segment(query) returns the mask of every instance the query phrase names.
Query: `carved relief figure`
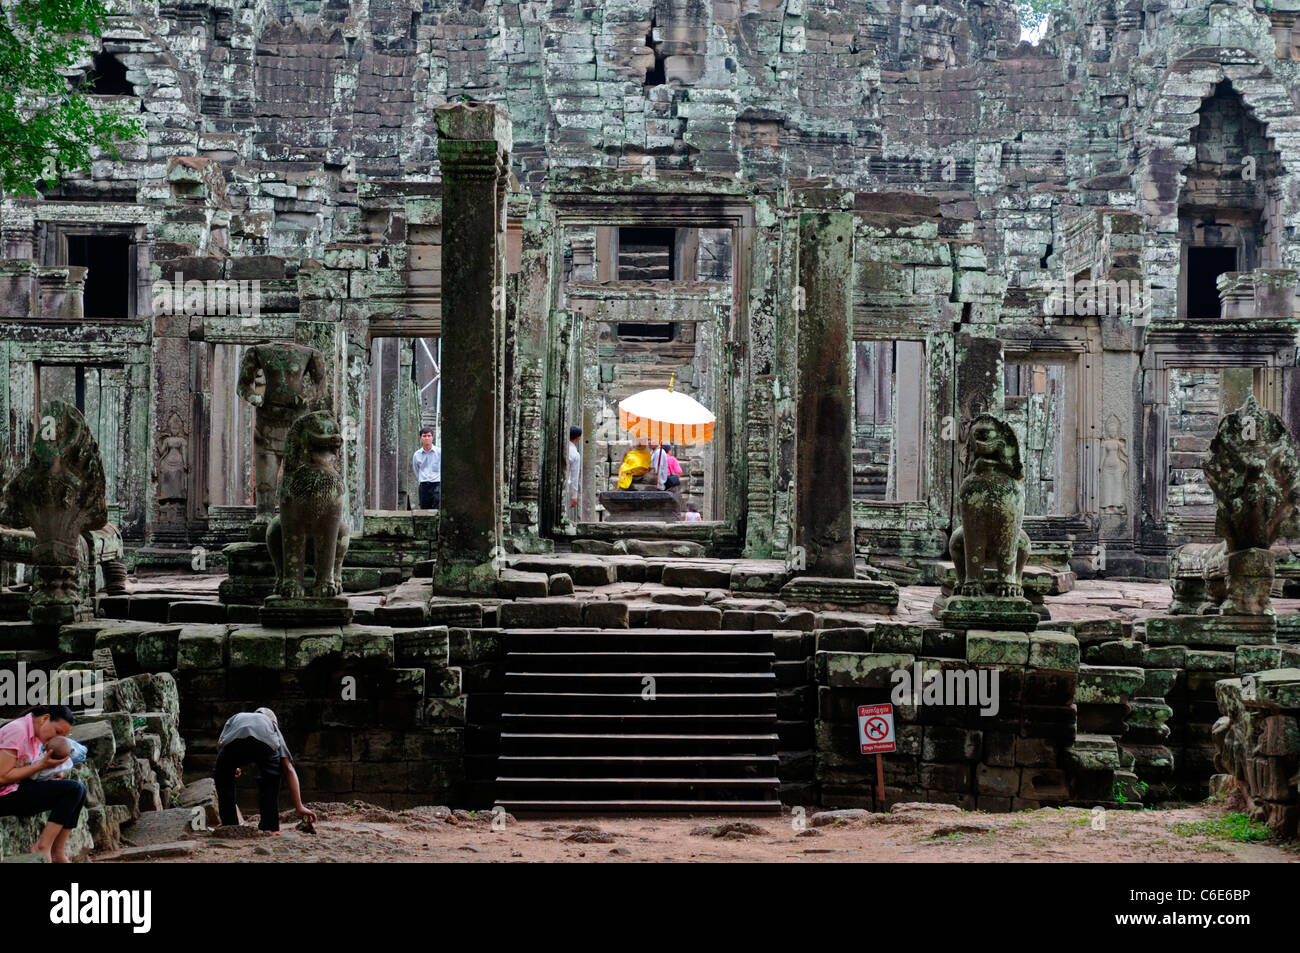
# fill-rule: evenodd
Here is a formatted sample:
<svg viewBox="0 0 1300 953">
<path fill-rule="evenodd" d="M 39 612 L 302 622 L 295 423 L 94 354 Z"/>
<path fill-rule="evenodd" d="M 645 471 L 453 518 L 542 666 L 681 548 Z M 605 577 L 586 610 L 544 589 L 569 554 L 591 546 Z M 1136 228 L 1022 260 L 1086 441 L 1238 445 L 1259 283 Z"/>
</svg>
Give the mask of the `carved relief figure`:
<svg viewBox="0 0 1300 953">
<path fill-rule="evenodd" d="M 1010 426 L 989 414 L 980 414 L 972 423 L 966 451 L 965 475 L 959 490 L 959 504 L 962 524 L 954 533 L 949 547 L 956 569 L 955 594 L 960 596 L 1022 598 L 1021 574 L 1029 555 L 1030 541 L 1021 527 L 1024 508 L 1023 468 L 1018 441 Z M 995 574 L 992 580 L 985 579 L 985 568 L 992 568 Z"/>
<path fill-rule="evenodd" d="M 1120 436 L 1121 424 L 1117 415 L 1112 414 L 1107 420 L 1104 437 L 1101 442 L 1102 459 L 1100 466 L 1100 488 L 1099 500 L 1101 512 L 1108 513 L 1122 513 L 1126 512 L 1127 477 L 1129 466 L 1128 456 L 1126 452 L 1126 441 Z"/>
<path fill-rule="evenodd" d="M 312 546 L 315 583 L 311 595 L 319 597 L 335 597 L 342 592 L 342 566 L 350 538 L 343 516 L 346 509 L 346 489 L 342 478 L 339 455 L 342 439 L 338 423 L 328 412 L 319 411 L 298 417 L 289 430 L 286 442 L 285 467 L 279 490 L 280 513 L 270 523 L 267 534 L 267 544 L 277 572 L 277 593 L 283 597 L 297 599 L 305 595 L 304 577 L 307 547 Z"/>
<path fill-rule="evenodd" d="M 173 413 L 168 420 L 168 428 L 160 443 L 158 467 L 159 477 L 159 493 L 158 498 L 160 502 L 175 502 L 184 501 L 188 495 L 188 442 L 184 434 L 184 425 L 178 414 Z"/>
<path fill-rule="evenodd" d="M 322 355 L 314 348 L 302 345 L 262 343 L 249 348 L 242 361 L 238 387 L 239 396 L 257 408 L 254 425 L 254 466 L 256 517 L 249 536 L 255 540 L 263 537 L 266 526 L 275 510 L 277 482 L 284 457 L 286 436 L 291 425 L 300 415 L 314 407 L 327 392 L 326 368 Z"/>
</svg>

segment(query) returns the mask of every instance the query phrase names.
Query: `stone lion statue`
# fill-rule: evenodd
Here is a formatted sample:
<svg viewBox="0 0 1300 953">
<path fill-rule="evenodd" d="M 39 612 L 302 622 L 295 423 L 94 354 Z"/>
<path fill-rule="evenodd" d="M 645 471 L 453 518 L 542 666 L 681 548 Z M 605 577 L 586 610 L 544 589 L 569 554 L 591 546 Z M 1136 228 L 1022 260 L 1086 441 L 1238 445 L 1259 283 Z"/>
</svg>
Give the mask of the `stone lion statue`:
<svg viewBox="0 0 1300 953">
<path fill-rule="evenodd" d="M 268 527 L 267 544 L 277 573 L 277 593 L 284 598 L 301 598 L 305 596 L 304 576 L 308 543 L 312 548 L 315 581 L 311 595 L 318 597 L 336 597 L 342 592 L 341 568 L 351 536 L 344 519 L 346 492 L 339 461 L 342 438 L 337 420 L 329 412 L 319 411 L 300 416 L 291 426 L 286 439 L 284 469 L 279 488 L 279 513 Z"/>
<path fill-rule="evenodd" d="M 1030 541 L 1022 526 L 1024 507 L 1023 470 L 1018 439 L 1009 425 L 990 414 L 980 414 L 971 424 L 965 459 L 965 475 L 959 490 L 959 510 L 962 524 L 953 534 L 949 549 L 956 569 L 955 595 L 1022 598 L 1021 575 L 1030 553 Z M 996 578 L 986 581 L 985 569 L 994 568 Z"/>
<path fill-rule="evenodd" d="M 93 599 L 93 566 L 88 566 L 83 534 L 106 527 L 108 520 L 105 473 L 96 441 L 85 419 L 75 407 L 57 399 L 46 404 L 36 422 L 36 429 L 27 464 L 6 484 L 0 522 L 16 529 L 32 527 L 35 539 L 31 557 L 37 574 L 32 600 L 33 612 L 49 611 L 66 621 L 88 614 L 89 599 Z M 89 567 L 90 592 L 84 578 Z"/>
</svg>

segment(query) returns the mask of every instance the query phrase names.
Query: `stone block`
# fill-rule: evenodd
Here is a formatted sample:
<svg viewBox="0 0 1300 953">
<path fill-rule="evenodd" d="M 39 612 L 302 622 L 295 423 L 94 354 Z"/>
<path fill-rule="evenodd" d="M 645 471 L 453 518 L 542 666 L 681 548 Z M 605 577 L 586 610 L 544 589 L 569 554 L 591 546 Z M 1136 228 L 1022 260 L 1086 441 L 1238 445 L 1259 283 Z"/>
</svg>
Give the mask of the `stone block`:
<svg viewBox="0 0 1300 953">
<path fill-rule="evenodd" d="M 86 762 L 92 765 L 101 773 L 115 760 L 117 747 L 112 723 L 103 722 L 87 722 L 79 719 L 70 732 L 70 736 L 85 746 L 88 750 Z"/>
<path fill-rule="evenodd" d="M 181 629 L 174 627 L 166 627 L 152 630 L 141 634 L 136 643 L 136 654 L 139 667 L 147 671 L 168 671 L 176 668 L 178 664 L 178 641 Z"/>
<path fill-rule="evenodd" d="M 285 630 L 285 660 L 286 668 L 291 671 L 300 671 L 320 663 L 331 665 L 342 661 L 343 647 L 342 627 L 324 627 L 317 629 L 303 629 Z"/>
<path fill-rule="evenodd" d="M 590 601 L 582 604 L 582 625 L 587 626 L 592 626 L 600 628 L 628 628 L 629 622 L 629 612 L 627 604 L 622 602 L 612 602 Z"/>
<path fill-rule="evenodd" d="M 893 672 L 902 669 L 910 670 L 916 658 L 910 655 L 837 652 L 818 652 L 815 656 L 815 670 L 818 683 L 833 688 L 868 688 L 877 689 L 891 687 Z"/>
<path fill-rule="evenodd" d="M 224 668 L 227 631 L 226 625 L 192 624 L 181 627 L 177 634 L 176 665 L 177 670 L 211 670 Z"/>
<path fill-rule="evenodd" d="M 1076 701 L 1080 704 L 1109 704 L 1126 702 L 1133 693 L 1142 686 L 1145 677 L 1142 669 L 1133 667 L 1080 665 L 1076 693 Z"/>
<path fill-rule="evenodd" d="M 720 610 L 710 606 L 672 606 L 651 608 L 646 615 L 646 627 L 653 628 L 708 630 L 721 629 L 722 615 Z"/>
<path fill-rule="evenodd" d="M 875 652 L 919 655 L 923 654 L 924 640 L 922 627 L 889 623 L 879 623 L 874 630 L 872 648 Z"/>
<path fill-rule="evenodd" d="M 1058 670 L 1077 670 L 1080 660 L 1080 650 L 1077 638 L 1071 634 L 1061 632 L 1043 631 L 1030 632 L 1030 648 L 1028 664 L 1030 668 Z"/>
<path fill-rule="evenodd" d="M 574 599 L 564 598 L 547 598 L 522 600 L 501 603 L 498 620 L 501 627 L 507 629 L 556 628 L 582 625 L 582 603 Z"/>
<path fill-rule="evenodd" d="M 1020 632 L 997 632 L 985 630 L 971 629 L 966 634 L 966 660 L 972 664 L 1028 665 L 1030 650 L 1030 638 L 1028 633 Z"/>
<path fill-rule="evenodd" d="M 286 634 L 284 629 L 269 629 L 259 626 L 238 627 L 230 632 L 228 643 L 230 669 L 260 669 L 270 671 L 283 671 L 286 666 Z"/>
<path fill-rule="evenodd" d="M 979 795 L 1010 798 L 1019 794 L 1021 781 L 1021 769 L 1017 767 L 1002 767 L 985 764 L 977 764 L 975 770 L 976 790 Z"/>
</svg>

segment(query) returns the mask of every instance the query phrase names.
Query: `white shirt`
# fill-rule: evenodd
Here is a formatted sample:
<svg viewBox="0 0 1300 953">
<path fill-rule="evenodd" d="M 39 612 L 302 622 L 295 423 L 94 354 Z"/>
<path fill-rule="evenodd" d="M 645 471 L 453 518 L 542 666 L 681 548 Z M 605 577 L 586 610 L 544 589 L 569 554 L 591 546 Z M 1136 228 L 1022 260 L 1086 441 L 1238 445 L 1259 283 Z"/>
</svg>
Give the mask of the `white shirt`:
<svg viewBox="0 0 1300 953">
<path fill-rule="evenodd" d="M 581 470 L 581 456 L 575 444 L 571 441 L 568 445 L 567 460 L 566 489 L 566 506 L 571 506 L 571 501 L 579 497 Z"/>
<path fill-rule="evenodd" d="M 668 473 L 667 454 L 661 447 L 652 452 L 651 459 L 651 469 L 655 474 L 658 489 L 662 490 L 665 488 L 665 484 Z"/>
<path fill-rule="evenodd" d="M 438 446 L 434 444 L 428 452 L 421 448 L 415 451 L 412 458 L 412 464 L 415 477 L 418 483 L 431 482 L 441 483 L 441 452 Z"/>
</svg>

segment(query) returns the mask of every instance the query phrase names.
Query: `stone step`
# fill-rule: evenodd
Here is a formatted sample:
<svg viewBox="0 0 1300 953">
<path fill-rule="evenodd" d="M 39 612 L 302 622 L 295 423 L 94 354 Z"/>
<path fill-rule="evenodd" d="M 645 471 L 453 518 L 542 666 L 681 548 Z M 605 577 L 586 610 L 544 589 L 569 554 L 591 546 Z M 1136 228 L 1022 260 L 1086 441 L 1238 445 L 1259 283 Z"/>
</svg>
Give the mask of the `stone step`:
<svg viewBox="0 0 1300 953">
<path fill-rule="evenodd" d="M 645 672 L 602 672 L 506 671 L 505 676 L 506 690 L 515 692 L 548 691 L 568 694 L 579 693 L 621 692 L 639 696 L 652 688 L 655 693 L 717 692 L 719 703 L 725 705 L 725 694 L 738 691 L 752 692 L 775 688 L 777 678 L 772 671 L 754 672 L 662 671 L 648 665 Z"/>
<path fill-rule="evenodd" d="M 780 781 L 774 776 L 749 778 L 741 777 L 705 778 L 683 777 L 649 777 L 622 776 L 618 777 L 498 777 L 496 781 L 499 799 L 542 799 L 553 796 L 585 800 L 629 801 L 641 798 L 667 798 L 685 800 L 696 798 L 709 798 L 724 801 L 779 800 Z"/>
<path fill-rule="evenodd" d="M 654 712 L 665 714 L 707 714 L 718 711 L 722 700 L 717 692 L 656 692 L 653 698 L 644 698 L 640 692 L 575 692 L 557 693 L 552 691 L 519 692 L 509 691 L 501 695 L 501 710 L 542 713 L 603 714 L 621 715 Z M 757 692 L 728 692 L 725 697 L 726 710 L 740 714 L 776 712 L 776 699 L 770 691 Z"/>
<path fill-rule="evenodd" d="M 542 754 L 590 755 L 604 758 L 613 755 L 635 755 L 649 752 L 678 754 L 683 742 L 681 734 L 647 730 L 619 732 L 556 731 L 552 730 L 532 731 L 501 731 L 501 746 L 513 755 Z M 775 754 L 779 738 L 777 732 L 720 732 L 692 734 L 689 739 L 691 754 Z"/>
<path fill-rule="evenodd" d="M 512 814 L 539 814 L 568 813 L 591 814 L 617 814 L 628 813 L 650 815 L 685 812 L 690 813 L 756 814 L 781 812 L 782 808 L 780 800 L 739 800 L 733 801 L 685 799 L 681 800 L 642 799 L 628 800 L 560 800 L 534 799 L 530 800 L 506 798 L 496 801 Z"/>
<path fill-rule="evenodd" d="M 689 744 L 692 735 L 715 735 L 725 732 L 748 734 L 775 731 L 777 719 L 776 713 L 642 714 L 627 715 L 602 713 L 594 714 L 504 712 L 502 716 L 503 738 L 506 732 L 572 732 L 578 734 L 615 734 L 625 731 L 631 734 L 669 733 L 675 736 L 680 744 Z"/>
<path fill-rule="evenodd" d="M 769 672 L 776 659 L 773 652 L 668 651 L 660 652 L 620 651 L 510 651 L 507 656 L 507 666 L 510 671 L 539 672 L 632 672 L 653 674 L 657 666 L 668 665 L 675 671 L 704 671 Z"/>
<path fill-rule="evenodd" d="M 614 755 L 600 756 L 578 755 L 504 755 L 499 758 L 500 770 L 509 777 L 603 777 L 618 768 L 618 776 L 661 777 L 775 777 L 779 759 L 776 755 L 741 754 L 737 755 Z"/>
<path fill-rule="evenodd" d="M 646 627 L 635 629 L 506 629 L 501 636 L 505 652 L 609 652 L 632 653 L 682 652 L 772 652 L 773 636 L 771 631 L 711 630 L 687 631 Z"/>
</svg>

